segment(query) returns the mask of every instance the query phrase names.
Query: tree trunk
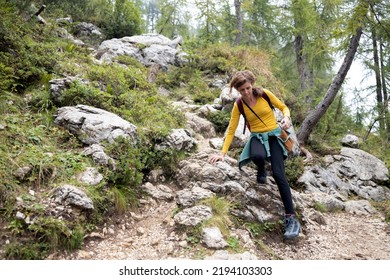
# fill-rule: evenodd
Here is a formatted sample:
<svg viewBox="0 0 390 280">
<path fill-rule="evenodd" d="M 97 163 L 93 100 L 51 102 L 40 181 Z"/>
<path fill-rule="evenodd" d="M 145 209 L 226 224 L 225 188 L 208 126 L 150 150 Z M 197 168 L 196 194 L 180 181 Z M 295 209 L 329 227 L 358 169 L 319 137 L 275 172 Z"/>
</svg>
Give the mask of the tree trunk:
<svg viewBox="0 0 390 280">
<path fill-rule="evenodd" d="M 241 4 L 240 0 L 234 0 L 235 11 L 237 23 L 237 31 L 235 39 L 234 46 L 238 46 L 240 44 L 242 35 L 243 27 L 242 17 L 241 8 Z"/>
<path fill-rule="evenodd" d="M 390 116 L 388 108 L 389 100 L 386 84 L 385 74 L 384 57 L 384 53 L 382 43 L 380 39 L 379 43 L 380 53 L 379 51 L 380 57 L 380 66 L 381 70 L 382 86 L 384 105 L 384 110 L 385 120 L 387 139 L 389 139 L 390 141 Z"/>
<path fill-rule="evenodd" d="M 303 92 L 307 89 L 308 89 L 309 74 L 308 67 L 306 63 L 306 60 L 303 54 L 303 48 L 304 40 L 302 36 L 303 35 L 298 34 L 295 39 L 295 52 L 296 54 L 297 66 L 300 78 L 301 90 Z"/>
<path fill-rule="evenodd" d="M 379 54 L 377 38 L 375 27 L 373 24 L 371 32 L 372 34 L 373 53 L 374 69 L 376 84 L 376 94 L 377 110 L 378 114 L 384 110 L 382 110 L 383 106 L 383 103 L 381 79 L 381 75 L 379 63 Z M 383 130 L 384 132 L 385 120 L 380 114 L 378 117 L 379 121 L 379 129 L 382 134 Z"/>
<path fill-rule="evenodd" d="M 304 120 L 297 134 L 298 142 L 303 145 L 307 142 L 310 135 L 314 128 L 325 113 L 333 101 L 341 86 L 349 70 L 353 60 L 358 47 L 360 38 L 362 34 L 362 28 L 360 27 L 356 29 L 356 34 L 351 37 L 347 53 L 341 66 L 338 72 L 334 78 L 324 98 L 309 114 Z"/>
<path fill-rule="evenodd" d="M 44 11 L 44 10 L 46 7 L 46 5 L 42 5 L 40 9 L 33 15 L 38 16 Z"/>
</svg>

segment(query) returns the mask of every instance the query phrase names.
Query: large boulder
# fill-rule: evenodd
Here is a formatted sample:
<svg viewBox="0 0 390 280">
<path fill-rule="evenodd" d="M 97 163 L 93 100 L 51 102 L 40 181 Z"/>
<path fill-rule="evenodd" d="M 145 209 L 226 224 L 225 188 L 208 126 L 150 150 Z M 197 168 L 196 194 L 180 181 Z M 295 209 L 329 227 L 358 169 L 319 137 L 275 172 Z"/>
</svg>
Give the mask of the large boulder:
<svg viewBox="0 0 390 280">
<path fill-rule="evenodd" d="M 385 200 L 390 198 L 390 191 L 386 186 L 389 180 L 389 172 L 384 162 L 370 154 L 362 150 L 344 147 L 341 151 L 339 155 L 330 155 L 325 157 L 326 167 L 316 166 L 312 166 L 306 167 L 303 175 L 299 178 L 298 183 L 305 186 L 305 193 L 311 193 L 320 191 L 344 199 L 344 200 L 351 196 L 357 196 L 368 200 L 379 201 Z"/>
<path fill-rule="evenodd" d="M 60 108 L 58 110 L 55 117 L 55 124 L 65 127 L 79 138 L 79 140 L 88 145 L 94 144 L 98 144 L 106 140 L 111 143 L 115 141 L 115 139 L 121 136 L 125 138 L 129 138 L 135 141 L 137 138 L 137 127 L 129 122 L 114 114 L 104 110 L 85 105 L 79 105 L 75 106 L 68 106 Z"/>
<path fill-rule="evenodd" d="M 157 64 L 163 69 L 167 69 L 169 65 L 179 66 L 185 64 L 187 54 L 180 49 L 179 46 L 181 40 L 180 36 L 173 40 L 159 34 L 145 34 L 130 37 L 116 38 L 104 41 L 100 45 L 96 53 L 95 57 L 101 61 L 110 63 L 116 56 L 123 55 L 127 55 L 136 59 L 146 66 L 150 66 Z"/>
</svg>

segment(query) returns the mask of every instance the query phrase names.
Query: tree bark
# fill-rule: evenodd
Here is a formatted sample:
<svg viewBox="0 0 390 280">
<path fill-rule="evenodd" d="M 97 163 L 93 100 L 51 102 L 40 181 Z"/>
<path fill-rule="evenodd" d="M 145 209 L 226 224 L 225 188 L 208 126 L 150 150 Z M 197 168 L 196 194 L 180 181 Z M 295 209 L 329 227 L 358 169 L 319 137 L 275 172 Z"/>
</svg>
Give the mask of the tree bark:
<svg viewBox="0 0 390 280">
<path fill-rule="evenodd" d="M 243 27 L 242 15 L 241 10 L 241 4 L 240 0 L 234 0 L 235 11 L 237 23 L 237 31 L 234 43 L 234 46 L 238 46 L 240 44 L 242 35 Z"/>
<path fill-rule="evenodd" d="M 44 11 L 44 10 L 46 7 L 46 5 L 42 5 L 40 9 L 33 15 L 38 16 Z"/>
<path fill-rule="evenodd" d="M 309 73 L 308 68 L 306 64 L 306 60 L 303 54 L 303 48 L 304 40 L 302 36 L 303 35 L 298 34 L 295 38 L 295 49 L 297 64 L 297 66 L 300 78 L 301 91 L 304 92 L 308 87 Z"/>
<path fill-rule="evenodd" d="M 325 113 L 333 101 L 339 90 L 349 70 L 357 50 L 362 33 L 362 28 L 360 27 L 356 29 L 356 34 L 351 37 L 347 53 L 339 70 L 328 89 L 326 94 L 324 98 L 309 114 L 304 120 L 297 134 L 298 141 L 302 145 L 307 143 L 309 137 L 314 128 Z"/>
<path fill-rule="evenodd" d="M 379 51 L 380 57 L 380 66 L 381 70 L 382 86 L 384 105 L 384 110 L 385 120 L 387 139 L 389 139 L 390 141 L 390 117 L 388 108 L 389 100 L 388 94 L 387 91 L 385 75 L 385 68 L 383 60 L 384 60 L 384 53 L 382 43 L 380 39 L 379 43 L 380 53 Z"/>
<path fill-rule="evenodd" d="M 374 70 L 376 82 L 376 92 L 377 110 L 378 114 L 382 111 L 383 105 L 382 88 L 381 81 L 382 83 L 381 76 L 381 75 L 379 63 L 379 54 L 377 38 L 375 27 L 373 24 L 371 32 L 372 34 L 373 53 L 374 69 Z M 385 130 L 385 119 L 378 115 L 379 119 L 379 127 L 381 133 Z"/>
</svg>

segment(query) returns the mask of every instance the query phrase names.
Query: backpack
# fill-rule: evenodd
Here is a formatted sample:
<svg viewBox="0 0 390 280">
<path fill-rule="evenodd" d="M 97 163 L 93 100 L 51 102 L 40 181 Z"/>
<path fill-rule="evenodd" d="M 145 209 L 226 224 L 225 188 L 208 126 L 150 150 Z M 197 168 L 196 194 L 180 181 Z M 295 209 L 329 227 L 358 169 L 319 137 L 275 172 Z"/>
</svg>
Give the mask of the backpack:
<svg viewBox="0 0 390 280">
<path fill-rule="evenodd" d="M 250 125 L 246 118 L 245 111 L 244 113 L 243 103 L 244 103 L 241 97 L 239 97 L 236 101 L 239 111 L 243 117 L 245 122 L 244 128 L 243 130 L 243 134 L 245 134 L 246 128 L 247 126 L 250 132 Z M 273 111 L 275 108 L 271 102 L 270 99 L 267 94 L 263 91 L 260 97 L 264 98 L 267 102 Z M 259 118 L 261 122 L 263 122 L 259 117 L 257 118 Z M 248 107 L 249 109 L 249 106 Z"/>
</svg>

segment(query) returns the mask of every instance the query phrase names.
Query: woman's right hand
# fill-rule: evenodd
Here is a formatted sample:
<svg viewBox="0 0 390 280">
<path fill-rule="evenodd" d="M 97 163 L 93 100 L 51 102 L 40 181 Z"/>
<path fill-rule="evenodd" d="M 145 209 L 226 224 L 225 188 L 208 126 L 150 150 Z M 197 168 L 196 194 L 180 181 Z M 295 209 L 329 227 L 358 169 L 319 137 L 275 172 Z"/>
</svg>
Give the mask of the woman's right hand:
<svg viewBox="0 0 390 280">
<path fill-rule="evenodd" d="M 211 156 L 211 159 L 210 157 L 209 161 L 211 164 L 215 164 L 218 161 L 223 161 L 225 156 L 224 154 L 219 154 L 221 155 L 215 155 Z"/>
</svg>

